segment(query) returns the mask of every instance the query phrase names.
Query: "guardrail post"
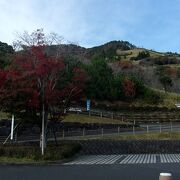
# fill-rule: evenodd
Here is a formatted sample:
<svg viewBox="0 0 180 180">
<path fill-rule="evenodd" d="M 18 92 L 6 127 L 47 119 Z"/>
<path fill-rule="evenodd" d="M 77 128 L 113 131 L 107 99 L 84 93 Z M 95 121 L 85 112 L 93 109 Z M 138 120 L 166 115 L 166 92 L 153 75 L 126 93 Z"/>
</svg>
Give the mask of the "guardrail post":
<svg viewBox="0 0 180 180">
<path fill-rule="evenodd" d="M 120 132 L 120 127 L 118 125 L 118 136 Z"/>
<path fill-rule="evenodd" d="M 102 127 L 102 137 L 104 135 L 104 131 Z"/>
<path fill-rule="evenodd" d="M 63 140 L 65 136 L 64 128 L 62 134 Z"/>
<path fill-rule="evenodd" d="M 147 133 L 149 133 L 149 126 L 147 124 Z"/>
<path fill-rule="evenodd" d="M 114 114 L 112 112 L 111 117 L 113 120 L 114 118 Z"/>
<path fill-rule="evenodd" d="M 103 113 L 101 111 L 100 113 L 100 117 L 102 118 L 103 117 Z"/>
<path fill-rule="evenodd" d="M 172 120 L 170 123 L 171 129 L 171 133 L 173 131 Z"/>
<path fill-rule="evenodd" d="M 160 123 L 160 134 L 162 132 L 162 128 Z"/>
<path fill-rule="evenodd" d="M 17 142 L 17 131 L 15 134 L 15 142 Z"/>
</svg>

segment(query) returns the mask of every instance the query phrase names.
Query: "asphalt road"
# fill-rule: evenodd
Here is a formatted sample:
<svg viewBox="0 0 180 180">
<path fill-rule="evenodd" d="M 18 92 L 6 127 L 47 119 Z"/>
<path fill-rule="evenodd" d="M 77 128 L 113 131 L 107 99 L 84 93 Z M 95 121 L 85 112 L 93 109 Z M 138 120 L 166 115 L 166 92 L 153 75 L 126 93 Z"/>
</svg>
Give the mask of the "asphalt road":
<svg viewBox="0 0 180 180">
<path fill-rule="evenodd" d="M 175 163 L 173 164 L 144 164 L 134 165 L 136 164 L 130 165 L 72 165 L 66 166 L 62 165 L 40 166 L 21 166 L 23 165 L 17 166 L 0 166 L 0 179 L 3 180 L 159 180 L 159 173 L 164 172 L 171 172 L 173 175 L 173 180 L 180 180 L 180 163 Z"/>
</svg>

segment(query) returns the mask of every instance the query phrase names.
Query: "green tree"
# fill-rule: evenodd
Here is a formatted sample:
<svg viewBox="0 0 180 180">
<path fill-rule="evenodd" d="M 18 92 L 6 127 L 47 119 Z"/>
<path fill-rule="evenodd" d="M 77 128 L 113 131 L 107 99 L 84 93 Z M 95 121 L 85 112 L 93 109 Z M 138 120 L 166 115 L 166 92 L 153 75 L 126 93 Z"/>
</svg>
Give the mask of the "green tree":
<svg viewBox="0 0 180 180">
<path fill-rule="evenodd" d="M 162 75 L 159 80 L 160 80 L 160 81 L 163 86 L 165 91 L 167 91 L 168 87 L 171 87 L 173 85 L 173 81 L 172 80 L 169 76 L 165 75 Z"/>
<path fill-rule="evenodd" d="M 11 56 L 14 52 L 13 47 L 9 45 L 6 43 L 4 43 L 0 41 L 0 68 L 3 69 L 10 63 L 12 58 L 11 57 Z"/>
<path fill-rule="evenodd" d="M 107 62 L 103 59 L 99 59 L 95 58 L 96 59 L 93 59 L 91 64 L 90 65 L 86 65 L 85 68 L 88 74 L 89 79 L 88 81 L 86 95 L 90 98 L 101 99 L 101 100 L 105 99 L 109 99 L 111 96 L 110 91 L 111 93 L 111 86 L 113 78 L 113 76 L 112 69 L 108 66 Z"/>
<path fill-rule="evenodd" d="M 0 41 L 0 56 L 2 56 L 9 53 L 10 54 L 12 54 L 14 52 L 13 47 L 9 45 L 6 43 L 4 43 Z"/>
<path fill-rule="evenodd" d="M 147 51 L 142 51 L 141 53 L 140 51 L 136 57 L 132 57 L 131 60 L 140 60 L 145 58 L 150 57 L 150 53 Z"/>
</svg>

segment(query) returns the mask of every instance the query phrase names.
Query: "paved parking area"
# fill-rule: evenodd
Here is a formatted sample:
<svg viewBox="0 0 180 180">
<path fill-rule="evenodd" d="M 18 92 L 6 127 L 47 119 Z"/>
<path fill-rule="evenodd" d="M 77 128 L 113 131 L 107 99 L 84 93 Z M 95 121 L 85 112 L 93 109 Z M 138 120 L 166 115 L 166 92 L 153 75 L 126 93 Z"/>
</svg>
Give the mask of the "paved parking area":
<svg viewBox="0 0 180 180">
<path fill-rule="evenodd" d="M 93 155 L 81 156 L 71 162 L 65 163 L 65 165 L 67 165 L 80 164 L 78 165 L 85 164 L 89 165 L 92 164 L 142 164 L 161 163 L 180 163 L 180 154 L 130 154 L 126 155 Z"/>
</svg>

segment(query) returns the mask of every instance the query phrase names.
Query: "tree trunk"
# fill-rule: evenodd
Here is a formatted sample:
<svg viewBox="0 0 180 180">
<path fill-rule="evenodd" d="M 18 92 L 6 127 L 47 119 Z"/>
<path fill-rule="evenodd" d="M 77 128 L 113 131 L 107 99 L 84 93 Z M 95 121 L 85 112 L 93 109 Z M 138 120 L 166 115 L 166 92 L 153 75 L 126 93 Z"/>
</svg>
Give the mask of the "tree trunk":
<svg viewBox="0 0 180 180">
<path fill-rule="evenodd" d="M 45 110 L 45 114 L 44 112 L 45 116 L 44 114 L 44 120 L 45 124 L 44 122 L 45 126 L 44 131 L 45 137 L 44 135 L 45 139 L 45 146 L 46 148 L 47 137 L 47 133 L 48 119 L 48 110 Z"/>
</svg>

